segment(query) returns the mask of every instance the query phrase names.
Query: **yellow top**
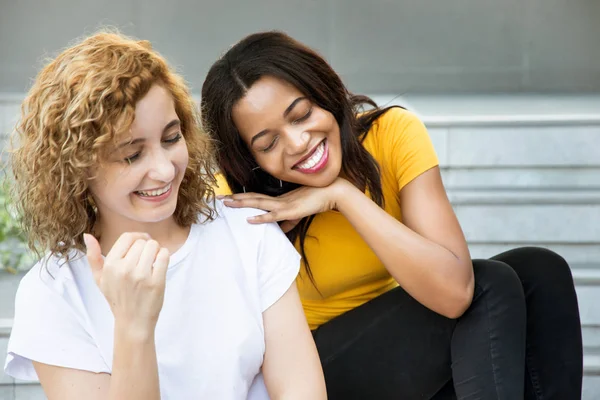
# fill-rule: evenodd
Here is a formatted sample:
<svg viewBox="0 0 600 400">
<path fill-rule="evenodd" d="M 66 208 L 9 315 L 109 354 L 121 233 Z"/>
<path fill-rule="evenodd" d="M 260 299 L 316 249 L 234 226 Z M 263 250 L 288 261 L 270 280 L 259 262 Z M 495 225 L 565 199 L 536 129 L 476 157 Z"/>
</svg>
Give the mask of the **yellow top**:
<svg viewBox="0 0 600 400">
<path fill-rule="evenodd" d="M 359 306 L 397 286 L 397 282 L 391 276 L 375 254 L 340 212 L 330 211 L 316 215 L 309 228 L 305 243 L 305 250 L 318 291 L 314 287 L 307 275 L 304 264 L 297 279 L 297 283 L 306 316 L 311 330 L 317 328 L 331 319 Z M 363 145 L 379 164 L 386 212 L 401 222 L 401 213 L 398 194 L 403 187 L 424 172 L 438 165 L 438 159 L 426 129 L 422 122 L 412 113 L 399 108 L 392 108 L 384 114 L 375 122 L 365 138 Z M 217 194 L 230 194 L 229 189 L 223 177 L 219 177 L 219 186 L 216 190 Z M 295 246 L 299 251 L 299 242 Z"/>
</svg>

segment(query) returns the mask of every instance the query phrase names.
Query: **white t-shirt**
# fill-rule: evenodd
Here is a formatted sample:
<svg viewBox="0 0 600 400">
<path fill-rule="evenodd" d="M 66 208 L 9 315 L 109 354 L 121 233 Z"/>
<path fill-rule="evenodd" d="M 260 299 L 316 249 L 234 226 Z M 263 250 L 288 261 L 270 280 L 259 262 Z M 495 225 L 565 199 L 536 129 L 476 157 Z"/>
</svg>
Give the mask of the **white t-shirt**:
<svg viewBox="0 0 600 400">
<path fill-rule="evenodd" d="M 262 313 L 278 300 L 290 287 L 299 272 L 300 256 L 276 224 L 250 225 L 245 218 L 262 212 L 251 209 L 230 209 L 217 202 L 218 216 L 214 221 L 192 226 L 186 243 L 170 257 L 164 302 L 156 327 L 155 338 L 161 394 L 161 399 L 269 399 L 261 373 L 265 346 Z M 49 258 L 46 269 L 40 261 L 22 280 L 17 291 L 14 324 L 9 342 L 5 370 L 8 375 L 24 380 L 37 380 L 32 361 L 95 372 L 112 373 L 114 318 L 106 300 L 96 284 L 85 256 L 80 257 L 61 266 L 60 259 Z"/>
</svg>

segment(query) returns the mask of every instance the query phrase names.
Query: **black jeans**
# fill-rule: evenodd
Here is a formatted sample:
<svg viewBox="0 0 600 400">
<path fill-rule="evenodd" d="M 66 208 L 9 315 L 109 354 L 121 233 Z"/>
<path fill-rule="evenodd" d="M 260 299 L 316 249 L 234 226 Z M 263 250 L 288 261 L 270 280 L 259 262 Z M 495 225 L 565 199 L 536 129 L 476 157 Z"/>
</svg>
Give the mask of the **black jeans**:
<svg viewBox="0 0 600 400">
<path fill-rule="evenodd" d="M 404 399 L 476 399 L 491 400 L 546 399 L 575 400 L 581 398 L 582 372 L 582 342 L 577 300 L 569 267 L 562 257 L 548 250 L 539 248 L 520 248 L 499 255 L 490 260 L 474 260 L 475 290 L 472 305 L 457 321 L 446 318 L 424 307 L 400 288 L 394 289 L 326 323 L 313 332 L 324 370 L 329 400 L 363 399 L 367 400 Z"/>
</svg>

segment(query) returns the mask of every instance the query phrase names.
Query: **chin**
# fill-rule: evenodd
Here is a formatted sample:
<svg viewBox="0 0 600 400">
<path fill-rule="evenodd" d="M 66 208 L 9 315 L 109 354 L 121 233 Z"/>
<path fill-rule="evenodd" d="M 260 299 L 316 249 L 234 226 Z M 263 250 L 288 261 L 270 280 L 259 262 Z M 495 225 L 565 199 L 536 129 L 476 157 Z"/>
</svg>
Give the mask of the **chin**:
<svg viewBox="0 0 600 400">
<path fill-rule="evenodd" d="M 175 206 L 171 207 L 166 207 L 161 210 L 153 210 L 156 212 L 151 212 L 145 211 L 142 215 L 142 219 L 147 223 L 156 223 L 164 221 L 168 219 L 173 218 L 176 210 Z"/>
<path fill-rule="evenodd" d="M 158 216 L 154 218 L 148 218 L 143 222 L 147 223 L 151 223 L 153 224 L 157 223 L 160 223 L 173 218 L 173 214 L 169 214 L 171 215 Z"/>
<path fill-rule="evenodd" d="M 338 176 L 324 176 L 316 177 L 307 177 L 299 181 L 293 182 L 303 186 L 322 188 L 320 187 L 326 187 L 333 183 Z"/>
</svg>

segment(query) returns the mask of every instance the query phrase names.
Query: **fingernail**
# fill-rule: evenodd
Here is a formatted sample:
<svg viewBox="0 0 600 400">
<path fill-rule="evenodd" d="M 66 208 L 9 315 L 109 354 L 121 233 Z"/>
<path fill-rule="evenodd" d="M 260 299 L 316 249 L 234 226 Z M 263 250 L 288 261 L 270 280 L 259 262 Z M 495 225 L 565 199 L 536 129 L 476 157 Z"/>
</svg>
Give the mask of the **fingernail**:
<svg viewBox="0 0 600 400">
<path fill-rule="evenodd" d="M 221 200 L 227 197 L 226 195 L 217 195 L 216 198 L 217 199 Z"/>
<path fill-rule="evenodd" d="M 256 216 L 252 216 L 254 217 L 248 217 L 247 220 L 249 222 L 251 222 L 256 220 Z"/>
</svg>

